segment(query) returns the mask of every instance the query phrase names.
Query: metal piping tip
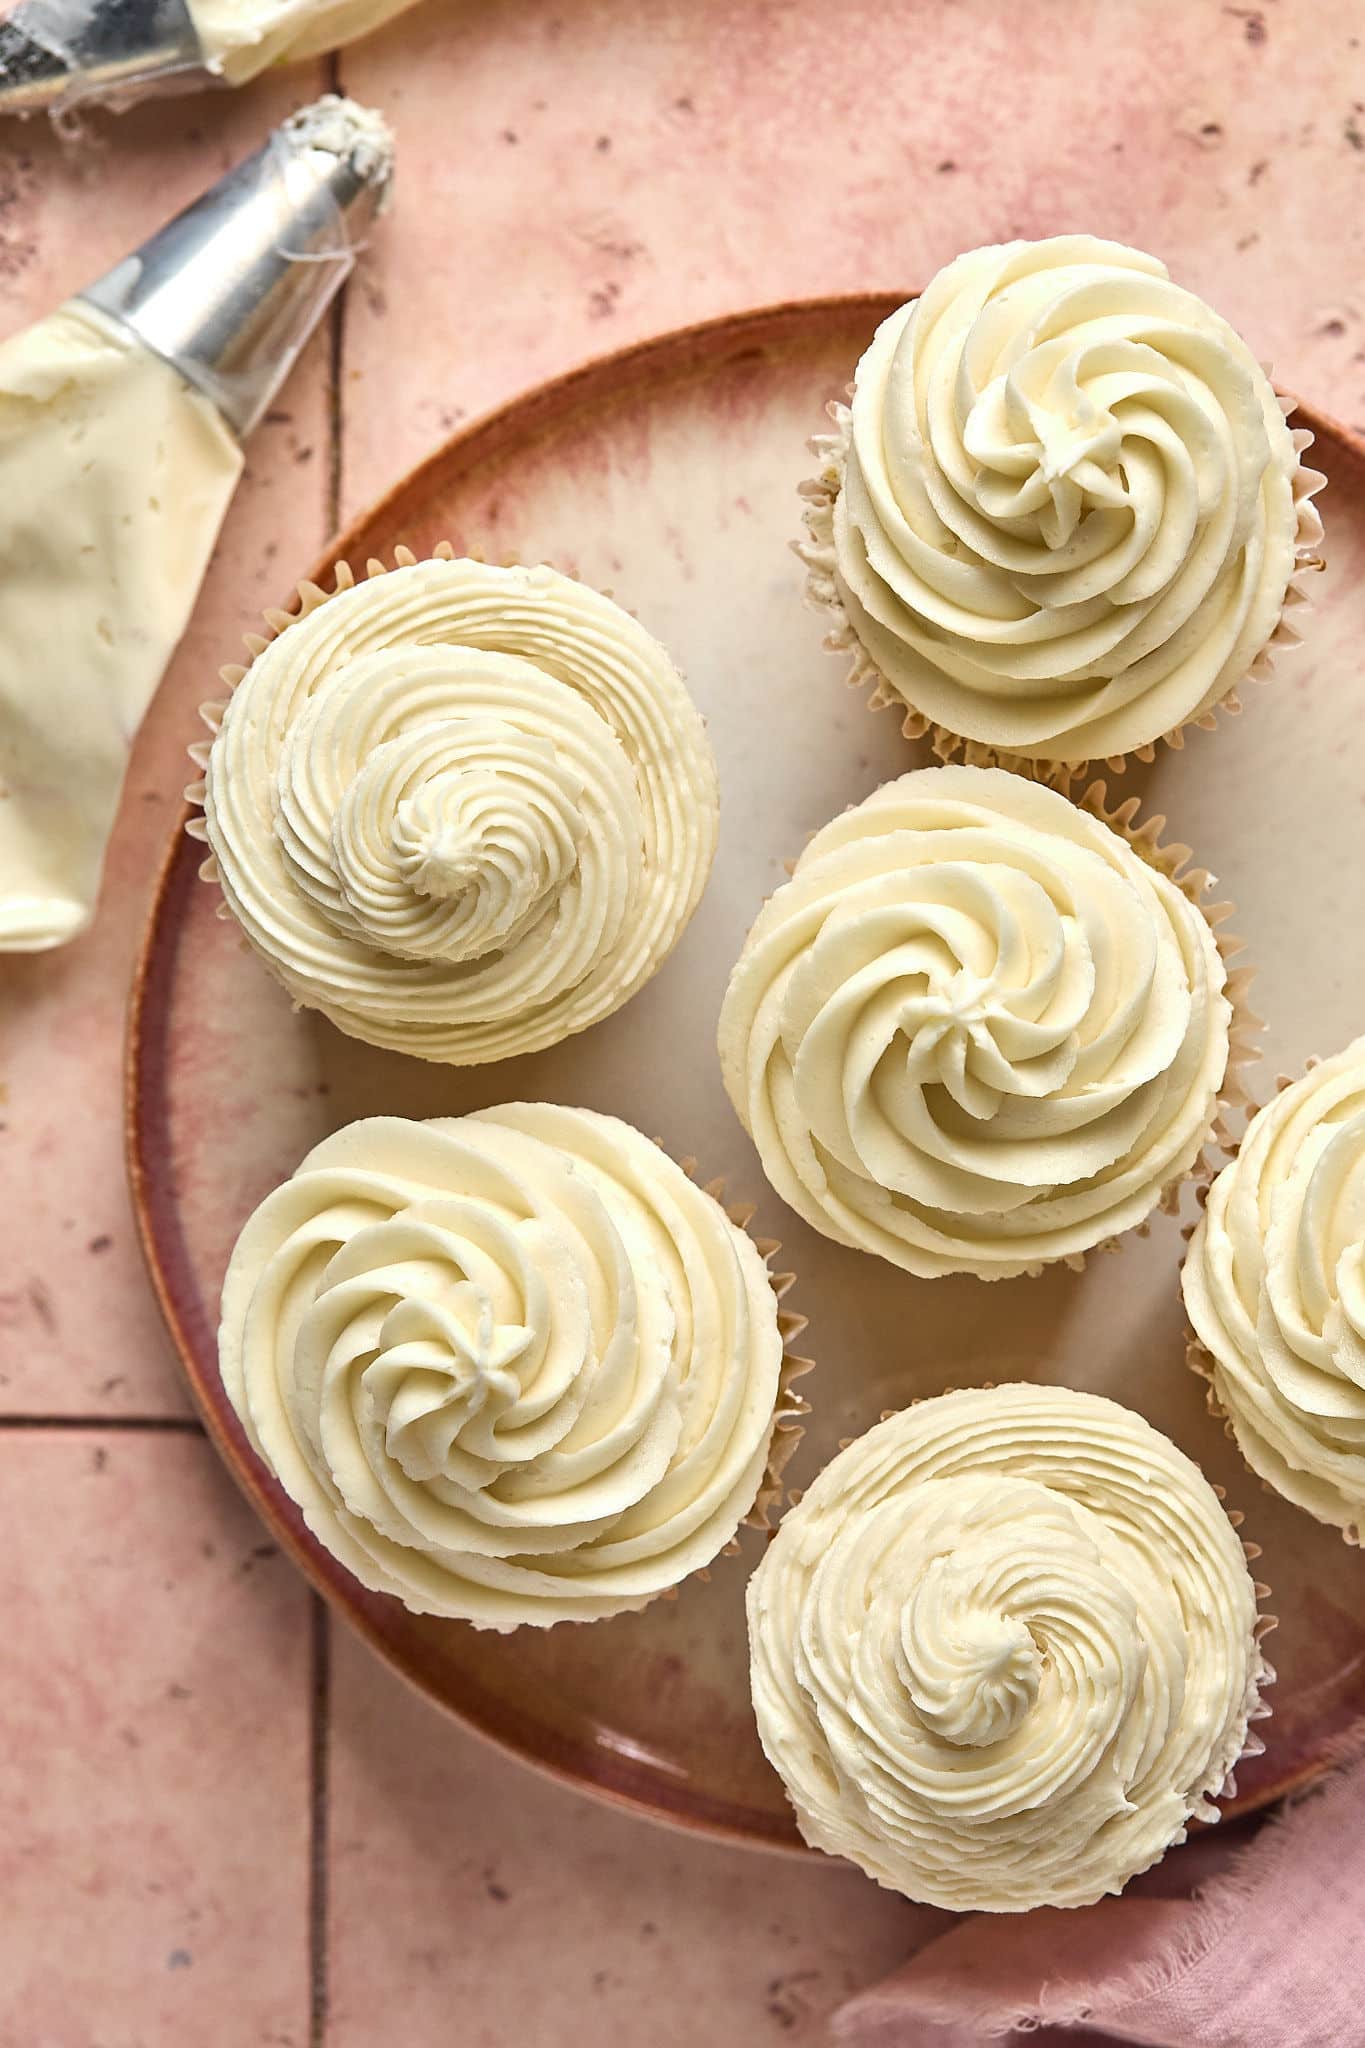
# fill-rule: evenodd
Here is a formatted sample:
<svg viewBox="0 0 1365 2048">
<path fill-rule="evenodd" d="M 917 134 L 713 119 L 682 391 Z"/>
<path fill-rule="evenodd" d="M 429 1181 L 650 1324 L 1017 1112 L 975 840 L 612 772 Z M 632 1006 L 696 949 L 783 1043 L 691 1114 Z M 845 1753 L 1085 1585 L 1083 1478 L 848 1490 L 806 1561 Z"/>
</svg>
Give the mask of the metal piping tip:
<svg viewBox="0 0 1365 2048">
<path fill-rule="evenodd" d="M 393 167 L 393 139 L 380 115 L 331 94 L 298 112 L 271 134 L 264 146 L 79 296 L 124 326 L 212 399 L 235 432 L 244 439 L 265 412 L 326 307 L 354 267 L 357 250 L 388 199 Z"/>
<path fill-rule="evenodd" d="M 126 102 L 155 93 L 198 88 L 217 82 L 208 67 L 186 0 L 17 0 L 0 25 L 0 113 L 62 112 L 84 101 Z"/>
</svg>

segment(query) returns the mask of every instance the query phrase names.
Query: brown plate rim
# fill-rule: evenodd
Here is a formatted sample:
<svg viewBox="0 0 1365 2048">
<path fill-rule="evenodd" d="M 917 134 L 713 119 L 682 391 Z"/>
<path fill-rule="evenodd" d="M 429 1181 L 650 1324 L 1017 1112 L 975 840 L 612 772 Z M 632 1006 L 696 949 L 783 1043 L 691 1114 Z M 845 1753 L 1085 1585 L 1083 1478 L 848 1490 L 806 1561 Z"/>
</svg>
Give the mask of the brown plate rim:
<svg viewBox="0 0 1365 2048">
<path fill-rule="evenodd" d="M 541 1775 L 663 1825 L 737 1846 L 808 1856 L 790 1817 L 775 1814 L 769 1827 L 752 1811 L 690 1789 L 672 1801 L 660 1785 L 642 1795 L 625 1771 L 615 1780 L 609 1758 L 598 1756 L 592 1777 L 576 1766 L 577 1748 L 567 1744 L 559 1754 L 543 1723 L 520 1725 L 506 1701 L 482 1707 L 477 1699 L 454 1702 L 385 1633 L 378 1618 L 386 1597 L 366 1593 L 309 1533 L 299 1510 L 259 1463 L 217 1382 L 206 1384 L 196 1360 L 216 1351 L 216 1332 L 190 1329 L 176 1292 L 167 1236 L 180 1237 L 175 1198 L 155 1195 L 148 1143 L 152 1094 L 149 1078 L 170 1026 L 165 993 L 174 956 L 162 946 L 176 895 L 197 884 L 201 852 L 184 832 L 195 807 L 183 804 L 154 882 L 130 987 L 123 1076 L 125 1153 L 131 1200 L 149 1279 L 189 1391 L 209 1437 L 240 1489 L 311 1585 L 389 1668 L 450 1718 Z M 394 503 L 453 466 L 471 468 L 495 459 L 509 442 L 523 445 L 562 427 L 606 397 L 614 402 L 663 373 L 676 377 L 722 351 L 733 359 L 840 324 L 875 326 L 910 294 L 857 292 L 790 300 L 722 315 L 650 336 L 586 361 L 519 394 L 456 430 L 343 527 L 303 579 L 324 585 L 337 562 L 351 559 L 365 533 L 384 521 Z M 1365 462 L 1365 438 L 1324 412 L 1298 401 L 1294 421 Z M 1262 1796 L 1223 1802 L 1224 1819 L 1239 1817 L 1313 1782 L 1331 1766 L 1324 1755 Z"/>
</svg>

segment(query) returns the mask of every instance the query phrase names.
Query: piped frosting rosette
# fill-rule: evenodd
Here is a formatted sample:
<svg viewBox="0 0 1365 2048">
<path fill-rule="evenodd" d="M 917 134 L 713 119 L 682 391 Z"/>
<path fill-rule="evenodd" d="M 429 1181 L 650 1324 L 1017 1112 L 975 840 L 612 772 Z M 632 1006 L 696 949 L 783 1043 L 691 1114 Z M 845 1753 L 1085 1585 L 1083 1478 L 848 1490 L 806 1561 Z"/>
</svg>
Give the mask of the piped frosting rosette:
<svg viewBox="0 0 1365 2048">
<path fill-rule="evenodd" d="M 1136 830 L 1134 800 L 1107 819 L 1004 770 L 953 765 L 916 771 L 890 782 L 817 833 L 752 928 L 723 1001 L 719 1038 L 724 1083 L 778 1194 L 816 1229 L 928 1278 L 959 1271 L 1000 1279 L 1078 1256 L 1144 1220 L 1195 1165 L 1218 1125 L 1220 1092 L 1248 1050 L 1234 1040 L 1234 1005 L 1246 978 L 1229 972 L 1208 914 L 1199 905 L 1208 876 L 1182 871 L 1189 849 L 1158 847 L 1159 820 Z"/>
<path fill-rule="evenodd" d="M 822 469 L 806 490 L 810 594 L 840 618 L 834 642 L 852 653 L 854 683 L 873 682 L 879 702 L 908 707 L 907 734 L 931 733 L 940 755 L 1034 763 L 1043 771 L 1142 752 L 1192 722 L 1206 724 L 1246 677 L 1268 674 L 1270 646 L 1299 639 L 1286 614 L 1305 601 L 1295 568 L 1320 563 L 1321 521 L 1310 501 L 1325 479 L 1300 461 L 1313 436 L 1287 427 L 1284 404 L 1238 334 L 1153 258 L 1113 242 L 1070 236 L 977 249 L 947 265 L 922 295 L 886 319 L 856 370 L 851 407 L 833 406 L 835 432 L 812 443 Z"/>
<path fill-rule="evenodd" d="M 1181 1273 L 1185 1303 L 1196 1337 L 1191 1360 L 1210 1377 L 1212 1395 L 1250 1466 L 1276 1491 L 1358 1544 L 1365 1519 L 1365 1037 L 1284 1087 L 1251 1121 L 1234 1159 L 1214 1180 Z"/>
<path fill-rule="evenodd" d="M 651 977 L 676 942 L 700 898 L 714 853 L 719 813 L 714 762 L 701 719 L 664 649 L 610 599 L 549 569 L 498 568 L 442 555 L 422 563 L 400 550 L 400 566 L 355 587 L 343 571 L 334 597 L 307 586 L 300 615 L 272 614 L 278 637 L 258 644 L 249 669 L 224 672 L 234 688 L 204 762 L 202 829 L 225 900 L 252 945 L 300 1004 L 320 1010 L 345 1032 L 380 1046 L 458 1065 L 541 1050 L 611 1014 Z"/>
<path fill-rule="evenodd" d="M 766 1255 L 719 1202 L 634 1128 L 597 1112 L 516 1103 L 456 1119 L 367 1118 L 324 1140 L 242 1229 L 224 1284 L 219 1348 L 224 1387 L 257 1453 L 299 1507 L 312 1534 L 366 1587 L 397 1596 L 410 1608 L 497 1629 L 599 1618 L 639 1607 L 714 1560 L 747 1517 L 764 1523 L 804 1405 L 789 1386 L 803 1364 L 783 1352 L 803 1320 L 781 1314 Z"/>
<path fill-rule="evenodd" d="M 763 1748 L 784 1782 L 804 1839 L 917 1901 L 955 1910 L 1022 1911 L 1039 1905 L 1082 1906 L 1116 1891 L 1183 1837 L 1191 1819 L 1218 1819 L 1212 1802 L 1241 1754 L 1264 1749 L 1247 1721 L 1264 1716 L 1257 1690 L 1271 1676 L 1258 1648 L 1257 1593 L 1232 1523 L 1196 1465 L 1138 1415 L 1094 1394 L 1016 1384 L 947 1394 L 894 1415 L 843 1450 L 786 1516 L 747 1590 L 753 1699 Z"/>
</svg>

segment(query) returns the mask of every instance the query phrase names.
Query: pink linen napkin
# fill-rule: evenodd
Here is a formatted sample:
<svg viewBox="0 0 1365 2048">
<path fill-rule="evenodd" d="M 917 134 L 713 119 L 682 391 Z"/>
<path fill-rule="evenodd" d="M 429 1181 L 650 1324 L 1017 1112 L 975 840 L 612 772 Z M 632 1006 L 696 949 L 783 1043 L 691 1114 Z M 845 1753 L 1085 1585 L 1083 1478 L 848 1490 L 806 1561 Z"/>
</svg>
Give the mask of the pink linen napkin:
<svg viewBox="0 0 1365 2048">
<path fill-rule="evenodd" d="M 848 2048 L 983 2048 L 1019 2037 L 1020 2048 L 1098 2048 L 1112 2042 L 1147 2044 L 1147 2048 L 1364 2048 L 1365 2020 L 1365 1728 L 1359 1728 L 1344 1751 L 1353 1761 L 1264 1825 L 1245 1847 L 1220 1852 L 1217 1830 L 1200 1835 L 1161 1867 L 1162 1880 L 1197 1884 L 1192 1898 L 1127 1894 L 1077 1911 L 1043 1909 L 1020 1916 L 971 1916 L 924 1946 L 893 1977 L 846 2003 L 834 2017 L 834 2038 Z"/>
</svg>

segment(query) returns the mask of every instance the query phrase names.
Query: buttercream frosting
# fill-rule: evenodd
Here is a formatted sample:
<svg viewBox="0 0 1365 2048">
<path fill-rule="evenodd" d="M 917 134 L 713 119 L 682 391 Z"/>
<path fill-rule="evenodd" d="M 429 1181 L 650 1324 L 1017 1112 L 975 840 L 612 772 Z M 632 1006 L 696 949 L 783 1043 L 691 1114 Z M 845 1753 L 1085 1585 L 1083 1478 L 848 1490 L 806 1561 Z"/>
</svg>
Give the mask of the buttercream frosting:
<svg viewBox="0 0 1365 2048">
<path fill-rule="evenodd" d="M 241 473 L 243 453 L 212 403 L 122 328 L 77 300 L 0 345 L 0 579 L 4 592 L 4 629 L 0 637 L 0 950 L 41 951 L 69 941 L 88 925 L 93 913 L 133 738 L 192 610 L 222 519 Z"/>
<path fill-rule="evenodd" d="M 398 1596 L 408 1607 L 497 1629 L 599 1618 L 639 1606 L 716 1557 L 754 1503 L 764 1477 L 780 1394 L 783 1349 L 773 1288 L 761 1253 L 709 1194 L 631 1126 L 592 1112 L 537 1103 L 507 1105 L 457 1119 L 359 1121 L 322 1142 L 248 1220 L 234 1251 L 223 1288 L 220 1351 L 223 1384 L 254 1446 L 326 1548 L 367 1587 Z"/>
<path fill-rule="evenodd" d="M 914 771 L 884 786 L 818 832 L 753 926 L 724 998 L 718 1037 L 725 1085 L 776 1190 L 807 1222 L 839 1242 L 878 1253 L 923 1278 L 964 1270 L 997 1279 L 1080 1253 L 1142 1221 L 1193 1164 L 1209 1136 L 1228 1060 L 1231 1010 L 1217 940 L 1196 902 L 1105 823 L 1050 789 L 1004 771 L 955 765 Z"/>
<path fill-rule="evenodd" d="M 947 734 L 1039 761 L 1079 761 L 1131 751 L 1206 713 L 1244 678 L 1277 629 L 1295 562 L 1322 534 L 1306 496 L 1322 479 L 1299 469 L 1297 446 L 1269 380 L 1235 330 L 1149 256 L 1112 242 L 1072 236 L 976 249 L 946 266 L 922 295 L 886 319 L 857 368 L 850 413 L 838 410 L 830 489 L 816 488 L 810 517 L 815 549 L 857 640 L 892 691 Z"/>
<path fill-rule="evenodd" d="M 715 766 L 701 719 L 663 648 L 608 598 L 546 568 L 512 570 L 441 558 L 399 567 L 314 605 L 258 654 L 232 694 L 207 759 L 203 820 L 225 897 L 247 936 L 299 1003 L 321 1010 L 341 1029 L 383 1047 L 469 1065 L 541 1049 L 608 1016 L 640 988 L 672 948 L 700 898 L 714 853 L 718 814 Z"/>
<path fill-rule="evenodd" d="M 747 1590 L 753 1698 L 763 1748 L 784 1782 L 804 1838 L 917 1901 L 954 1910 L 1020 1911 L 1041 1905 L 1081 1906 L 1116 1891 L 1183 1837 L 1189 1819 L 1218 1817 L 1210 1803 L 1243 1749 L 1264 1669 L 1256 1642 L 1256 1592 L 1232 1526 L 1198 1467 L 1143 1419 L 1103 1397 L 1063 1389 L 1016 1384 L 947 1394 L 894 1415 L 841 1452 L 785 1518 Z"/>
<path fill-rule="evenodd" d="M 1359 1542 L 1365 1515 L 1365 1037 L 1284 1089 L 1252 1119 L 1234 1160 L 1215 1178 L 1181 1273 L 1186 1309 L 1209 1364 L 1215 1397 L 1231 1422 L 1239 1446 L 1253 1470 L 1288 1499 Z"/>
<path fill-rule="evenodd" d="M 414 0 L 187 0 L 208 68 L 222 75 L 231 84 L 239 86 L 273 64 L 295 63 L 329 52 L 370 33 L 414 4 Z"/>
</svg>

